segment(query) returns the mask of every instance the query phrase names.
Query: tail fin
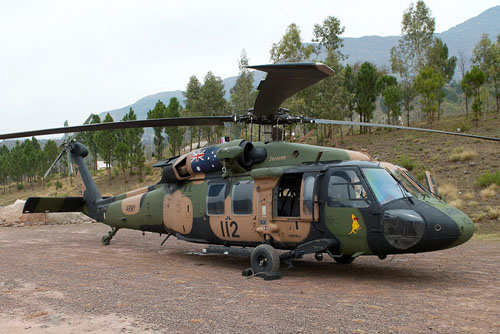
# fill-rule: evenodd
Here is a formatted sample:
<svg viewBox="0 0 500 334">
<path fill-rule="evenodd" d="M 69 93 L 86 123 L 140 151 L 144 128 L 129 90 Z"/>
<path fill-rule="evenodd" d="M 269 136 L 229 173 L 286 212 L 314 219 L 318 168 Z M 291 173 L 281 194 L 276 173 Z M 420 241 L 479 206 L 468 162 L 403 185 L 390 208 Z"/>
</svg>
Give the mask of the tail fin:
<svg viewBox="0 0 500 334">
<path fill-rule="evenodd" d="M 79 173 L 83 182 L 84 186 L 83 197 L 89 213 L 89 216 L 97 221 L 104 221 L 103 213 L 98 211 L 98 202 L 102 201 L 102 197 L 93 179 L 89 170 L 84 161 L 84 158 L 88 155 L 88 151 L 85 146 L 78 142 L 70 143 L 71 150 L 70 150 L 72 159 L 78 167 Z"/>
</svg>

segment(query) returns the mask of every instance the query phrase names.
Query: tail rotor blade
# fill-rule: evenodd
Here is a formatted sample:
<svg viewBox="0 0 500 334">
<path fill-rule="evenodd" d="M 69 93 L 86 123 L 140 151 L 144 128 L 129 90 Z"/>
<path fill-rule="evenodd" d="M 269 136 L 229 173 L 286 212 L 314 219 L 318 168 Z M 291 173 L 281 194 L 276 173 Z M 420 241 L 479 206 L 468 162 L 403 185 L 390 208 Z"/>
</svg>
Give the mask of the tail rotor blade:
<svg viewBox="0 0 500 334">
<path fill-rule="evenodd" d="M 65 154 L 67 150 L 67 146 L 65 145 L 63 149 L 52 164 L 46 172 L 45 171 L 44 178 L 46 178 L 54 167 L 59 161 L 64 154 Z"/>
</svg>

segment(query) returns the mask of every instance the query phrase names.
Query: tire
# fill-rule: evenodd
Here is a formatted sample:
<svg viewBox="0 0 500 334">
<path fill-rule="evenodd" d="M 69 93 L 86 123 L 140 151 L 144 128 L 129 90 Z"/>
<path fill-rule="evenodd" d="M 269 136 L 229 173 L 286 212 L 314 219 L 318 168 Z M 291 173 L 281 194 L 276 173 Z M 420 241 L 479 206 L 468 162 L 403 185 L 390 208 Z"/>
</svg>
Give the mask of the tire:
<svg viewBox="0 0 500 334">
<path fill-rule="evenodd" d="M 353 262 L 355 258 L 349 255 L 341 255 L 339 256 L 335 256 L 333 257 L 336 262 L 340 264 L 349 264 Z"/>
<path fill-rule="evenodd" d="M 251 254 L 251 267 L 254 273 L 267 272 L 278 272 L 280 265 L 280 259 L 278 254 L 276 250 L 272 246 L 265 244 L 261 244 L 254 249 Z"/>
<path fill-rule="evenodd" d="M 102 245 L 106 245 L 104 246 L 110 245 L 110 238 L 109 240 L 108 236 L 103 236 L 101 242 L 102 240 Z"/>
</svg>

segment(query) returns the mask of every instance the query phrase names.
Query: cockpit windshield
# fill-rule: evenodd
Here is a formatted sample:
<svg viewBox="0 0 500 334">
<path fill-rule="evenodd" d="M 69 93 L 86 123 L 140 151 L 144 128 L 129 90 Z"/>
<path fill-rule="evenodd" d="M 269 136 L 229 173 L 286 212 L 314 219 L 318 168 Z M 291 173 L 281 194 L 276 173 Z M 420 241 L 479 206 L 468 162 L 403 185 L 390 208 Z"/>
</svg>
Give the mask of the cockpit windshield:
<svg viewBox="0 0 500 334">
<path fill-rule="evenodd" d="M 403 193 L 404 190 L 402 188 L 397 182 L 386 170 L 379 168 L 363 168 L 364 173 L 367 181 L 371 188 L 377 200 L 381 205 L 388 202 L 396 199 L 403 198 L 406 196 L 411 196 L 407 193 Z"/>
<path fill-rule="evenodd" d="M 398 168 L 394 173 L 394 175 L 403 185 L 411 194 L 418 198 L 423 198 L 428 197 L 435 196 L 417 181 L 408 171 L 402 170 Z"/>
</svg>

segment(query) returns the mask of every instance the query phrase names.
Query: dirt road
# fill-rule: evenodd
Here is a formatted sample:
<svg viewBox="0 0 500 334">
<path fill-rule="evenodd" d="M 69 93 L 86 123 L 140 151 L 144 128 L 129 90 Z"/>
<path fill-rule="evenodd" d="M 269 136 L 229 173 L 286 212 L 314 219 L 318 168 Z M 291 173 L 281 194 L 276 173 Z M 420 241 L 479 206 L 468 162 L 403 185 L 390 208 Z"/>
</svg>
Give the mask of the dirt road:
<svg viewBox="0 0 500 334">
<path fill-rule="evenodd" d="M 119 231 L 109 247 L 101 246 L 100 238 L 108 229 L 101 224 L 78 224 L 72 225 L 14 228 L 0 228 L 0 333 L 156 333 L 460 333 L 500 333 L 500 242 L 473 240 L 457 248 L 435 253 L 390 257 L 383 261 L 373 257 L 361 257 L 350 265 L 338 265 L 327 259 L 320 263 L 309 257 L 296 263 L 294 268 L 284 271 L 280 281 L 267 281 L 257 278 L 247 279 L 241 276 L 241 270 L 249 266 L 249 259 L 217 255 L 196 255 L 189 252 L 199 252 L 204 246 L 177 241 L 173 238 L 160 248 L 160 236 L 130 231 Z"/>
</svg>

